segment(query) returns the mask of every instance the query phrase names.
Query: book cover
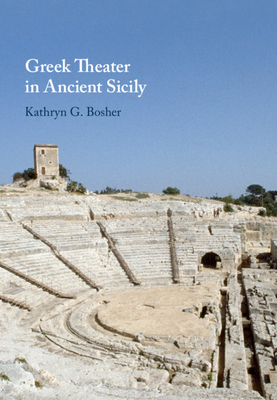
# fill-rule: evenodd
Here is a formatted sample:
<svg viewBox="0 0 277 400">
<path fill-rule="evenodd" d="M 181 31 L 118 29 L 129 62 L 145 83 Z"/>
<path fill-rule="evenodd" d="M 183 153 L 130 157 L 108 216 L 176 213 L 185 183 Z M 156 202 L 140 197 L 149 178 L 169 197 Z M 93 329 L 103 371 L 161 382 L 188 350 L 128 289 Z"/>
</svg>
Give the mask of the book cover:
<svg viewBox="0 0 277 400">
<path fill-rule="evenodd" d="M 1 330 L 0 391 L 5 398 L 77 399 L 140 398 L 180 398 L 195 399 L 208 398 L 228 398 L 227 387 L 232 398 L 261 399 L 260 394 L 276 400 L 275 292 L 276 242 L 271 242 L 275 259 L 269 259 L 270 241 L 277 233 L 274 220 L 261 217 L 277 215 L 275 190 L 267 192 L 267 208 L 253 210 L 252 205 L 264 206 L 265 189 L 275 189 L 276 83 L 276 3 L 272 1 L 183 0 L 0 0 L 1 62 L 1 205 L 0 210 Z M 47 191 L 61 172 L 69 179 L 68 191 L 78 189 L 88 197 Z M 37 171 L 49 181 L 33 180 L 44 187 L 35 192 L 27 190 L 30 175 Z M 117 192 L 132 192 L 133 197 L 109 197 L 94 196 L 94 192 Z M 229 204 L 247 189 L 250 199 L 244 203 Z M 159 196 L 167 188 L 167 194 L 182 193 L 181 197 Z M 257 288 L 256 270 L 263 269 Z M 209 200 L 190 199 L 186 196 L 214 198 Z M 245 277 L 241 272 L 242 266 L 248 269 Z M 225 196 L 226 204 L 215 201 Z M 3 186 L 17 180 L 12 187 Z"/>
</svg>

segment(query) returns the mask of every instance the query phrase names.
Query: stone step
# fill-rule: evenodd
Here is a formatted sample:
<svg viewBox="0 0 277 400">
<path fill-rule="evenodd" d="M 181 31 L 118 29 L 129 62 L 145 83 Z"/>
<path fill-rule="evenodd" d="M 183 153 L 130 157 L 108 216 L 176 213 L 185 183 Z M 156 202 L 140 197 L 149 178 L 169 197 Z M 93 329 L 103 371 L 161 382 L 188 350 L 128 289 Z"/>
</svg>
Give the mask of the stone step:
<svg viewBox="0 0 277 400">
<path fill-rule="evenodd" d="M 64 292 L 69 292 L 85 288 L 86 284 L 74 273 L 53 255 L 49 252 L 40 257 L 36 255 L 26 255 L 26 257 L 17 257 L 15 256 L 9 259 L 2 258 L 2 260 L 15 269 L 49 286 L 56 290 L 61 290 Z"/>
<path fill-rule="evenodd" d="M 22 279 L 17 276 L 6 270 L 1 268 L 1 276 L 0 291 L 3 295 L 8 297 L 20 302 L 24 302 L 32 308 L 38 307 L 41 304 L 46 303 L 53 300 L 54 296 L 43 290 Z"/>
</svg>

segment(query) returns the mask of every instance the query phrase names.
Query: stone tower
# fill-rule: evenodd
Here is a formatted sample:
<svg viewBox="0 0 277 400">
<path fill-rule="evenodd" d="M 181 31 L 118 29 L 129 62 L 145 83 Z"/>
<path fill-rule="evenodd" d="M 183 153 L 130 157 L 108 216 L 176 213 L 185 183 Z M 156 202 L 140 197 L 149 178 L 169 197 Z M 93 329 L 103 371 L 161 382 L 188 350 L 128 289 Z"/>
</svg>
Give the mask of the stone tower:
<svg viewBox="0 0 277 400">
<path fill-rule="evenodd" d="M 50 144 L 34 144 L 34 167 L 38 178 L 47 177 L 51 177 L 55 176 L 57 179 L 59 176 L 59 165 L 58 146 Z"/>
</svg>

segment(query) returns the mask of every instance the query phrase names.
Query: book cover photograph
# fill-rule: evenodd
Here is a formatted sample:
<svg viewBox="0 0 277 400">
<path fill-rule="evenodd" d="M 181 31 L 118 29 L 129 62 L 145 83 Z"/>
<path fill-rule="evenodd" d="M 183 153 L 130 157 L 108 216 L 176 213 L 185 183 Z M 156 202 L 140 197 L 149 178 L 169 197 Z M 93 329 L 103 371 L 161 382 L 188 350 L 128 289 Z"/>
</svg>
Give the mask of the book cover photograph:
<svg viewBox="0 0 277 400">
<path fill-rule="evenodd" d="M 277 190 L 276 177 L 277 3 L 273 1 L 182 0 L 0 0 L 1 61 L 0 256 L 0 400 L 68 400 L 148 399 L 197 400 L 277 400 Z"/>
</svg>

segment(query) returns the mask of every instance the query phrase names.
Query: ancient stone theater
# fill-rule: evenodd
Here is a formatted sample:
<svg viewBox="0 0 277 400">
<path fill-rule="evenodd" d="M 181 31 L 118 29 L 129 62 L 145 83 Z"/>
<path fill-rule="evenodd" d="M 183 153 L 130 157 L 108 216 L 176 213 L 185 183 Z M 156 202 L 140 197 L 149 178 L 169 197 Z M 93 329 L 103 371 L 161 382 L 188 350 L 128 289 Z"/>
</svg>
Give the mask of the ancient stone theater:
<svg viewBox="0 0 277 400">
<path fill-rule="evenodd" d="M 258 216 L 258 208 L 234 206 L 234 212 L 224 212 L 220 202 L 183 196 L 149 195 L 142 198 L 135 193 L 116 195 L 76 195 L 39 188 L 31 190 L 11 187 L 2 187 L 0 199 L 0 295 L 1 321 L 0 398 L 7 399 L 177 399 L 228 399 L 232 400 L 277 399 L 277 250 L 277 224 L 274 218 Z M 40 170 L 41 175 L 47 175 L 46 167 L 56 168 L 54 159 Z M 36 156 L 44 159 L 43 149 L 38 147 Z"/>
</svg>

